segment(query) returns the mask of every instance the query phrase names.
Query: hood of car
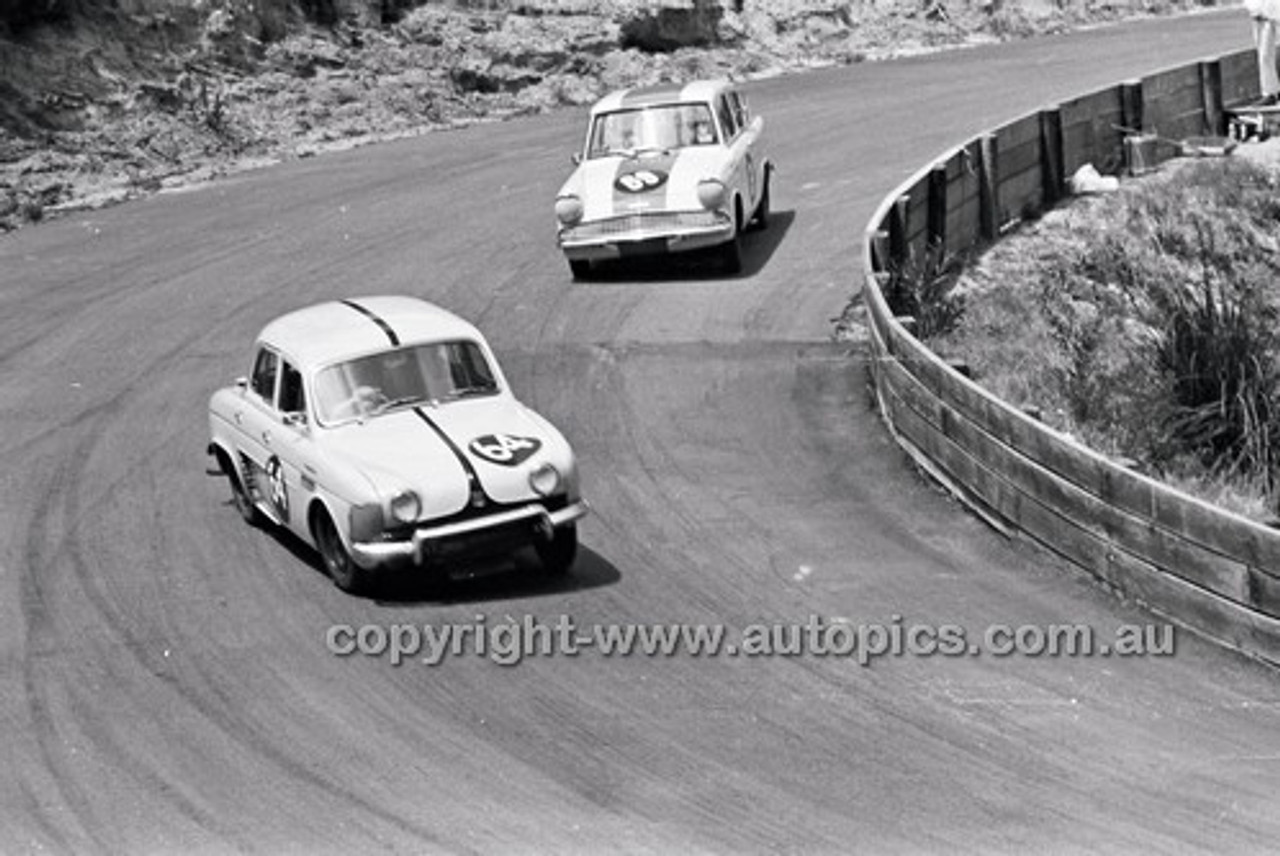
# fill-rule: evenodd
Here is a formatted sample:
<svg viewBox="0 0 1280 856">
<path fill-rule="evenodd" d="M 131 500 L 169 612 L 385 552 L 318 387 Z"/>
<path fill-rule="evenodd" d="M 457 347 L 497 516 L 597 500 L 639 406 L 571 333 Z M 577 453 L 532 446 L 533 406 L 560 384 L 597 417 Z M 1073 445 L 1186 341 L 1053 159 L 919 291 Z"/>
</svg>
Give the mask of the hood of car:
<svg viewBox="0 0 1280 856">
<path fill-rule="evenodd" d="M 498 400 L 457 401 L 437 406 L 424 406 L 393 411 L 359 422 L 349 423 L 329 432 L 325 439 L 326 449 L 359 469 L 371 481 L 384 500 L 407 488 L 420 494 L 423 520 L 454 514 L 466 508 L 471 499 L 472 479 L 476 479 L 488 499 L 502 504 L 537 499 L 529 483 L 530 471 L 548 459 L 560 468 L 572 466 L 567 445 L 556 430 L 508 396 Z"/>
<path fill-rule="evenodd" d="M 450 438 L 452 444 L 470 464 L 487 496 L 498 503 L 517 502 L 537 498 L 529 484 L 530 472 L 545 463 L 550 463 L 564 475 L 573 466 L 572 454 L 566 441 L 551 424 L 512 398 L 506 397 L 493 401 L 474 400 L 455 402 L 427 411 L 440 430 Z"/>
<path fill-rule="evenodd" d="M 704 179 L 720 177 L 727 158 L 726 150 L 719 146 L 694 146 L 663 152 L 643 153 L 633 157 L 617 156 L 590 159 L 581 163 L 562 193 L 574 193 L 581 198 L 584 206 L 583 219 L 587 221 L 645 211 L 696 210 L 701 208 L 697 193 L 698 183 Z"/>
</svg>

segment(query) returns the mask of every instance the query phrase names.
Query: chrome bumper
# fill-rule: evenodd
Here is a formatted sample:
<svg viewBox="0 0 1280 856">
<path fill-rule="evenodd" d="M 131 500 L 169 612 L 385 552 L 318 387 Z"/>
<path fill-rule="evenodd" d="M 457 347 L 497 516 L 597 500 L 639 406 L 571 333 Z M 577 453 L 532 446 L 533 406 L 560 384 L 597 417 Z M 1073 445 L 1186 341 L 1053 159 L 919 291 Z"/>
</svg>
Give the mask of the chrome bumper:
<svg viewBox="0 0 1280 856">
<path fill-rule="evenodd" d="M 522 521 L 529 521 L 548 539 L 552 537 L 554 530 L 585 517 L 590 509 L 585 500 L 580 500 L 558 510 L 551 511 L 536 503 L 487 516 L 446 524 L 416 529 L 410 539 L 387 542 L 356 542 L 351 545 L 351 557 L 361 568 L 370 569 L 380 565 L 407 560 L 415 564 L 422 564 L 430 544 L 440 540 Z"/>
<path fill-rule="evenodd" d="M 735 228 L 732 219 L 718 215 L 713 222 L 697 224 L 681 224 L 677 218 L 660 218 L 635 215 L 608 221 L 601 221 L 564 229 L 558 235 L 559 246 L 567 258 L 593 260 L 616 258 L 628 254 L 629 248 L 634 250 L 675 252 L 704 248 L 723 243 L 733 238 Z"/>
</svg>

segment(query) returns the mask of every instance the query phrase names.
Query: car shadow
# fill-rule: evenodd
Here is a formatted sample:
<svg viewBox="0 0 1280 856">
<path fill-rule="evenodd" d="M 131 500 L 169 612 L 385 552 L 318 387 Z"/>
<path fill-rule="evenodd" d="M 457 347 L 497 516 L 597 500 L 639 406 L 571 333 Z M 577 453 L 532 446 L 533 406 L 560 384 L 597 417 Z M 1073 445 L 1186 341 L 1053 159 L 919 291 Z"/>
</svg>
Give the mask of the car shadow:
<svg viewBox="0 0 1280 856">
<path fill-rule="evenodd" d="M 765 267 L 782 242 L 797 216 L 795 210 L 776 210 L 771 212 L 767 228 L 749 230 L 743 235 L 742 270 L 737 274 L 729 274 L 723 271 L 717 248 L 664 255 L 648 256 L 600 262 L 594 264 L 588 277 L 578 282 L 585 286 L 604 284 L 633 284 L 639 282 L 688 281 L 729 281 L 753 277 Z"/>
<path fill-rule="evenodd" d="M 436 575 L 416 574 L 411 570 L 398 577 L 392 574 L 378 582 L 370 596 L 375 603 L 391 606 L 436 605 L 446 606 L 559 595 L 616 584 L 622 577 L 615 565 L 594 551 L 581 546 L 573 567 L 567 574 L 551 575 L 545 572 L 531 550 L 523 550 L 508 558 L 459 566 L 452 569 L 447 580 Z"/>
</svg>

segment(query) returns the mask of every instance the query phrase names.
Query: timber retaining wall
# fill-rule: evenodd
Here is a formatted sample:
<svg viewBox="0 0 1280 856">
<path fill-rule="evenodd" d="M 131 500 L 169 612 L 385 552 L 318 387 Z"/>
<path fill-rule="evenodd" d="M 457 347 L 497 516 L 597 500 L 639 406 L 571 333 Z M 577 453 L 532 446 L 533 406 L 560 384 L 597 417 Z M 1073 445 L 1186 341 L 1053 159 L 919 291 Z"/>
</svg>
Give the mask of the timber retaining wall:
<svg viewBox="0 0 1280 856">
<path fill-rule="evenodd" d="M 1068 176 L 1090 162 L 1105 174 L 1134 166 L 1135 146 L 1125 144 L 1132 131 L 1156 132 L 1163 139 L 1225 134 L 1225 107 L 1252 99 L 1258 91 L 1255 53 L 1250 49 L 1165 70 L 1038 110 L 972 139 L 922 168 L 883 200 L 867 228 L 862 249 L 865 300 L 870 331 L 871 372 L 882 415 L 898 441 L 926 470 L 996 526 L 1024 533 L 1152 609 L 1256 657 L 1280 665 L 1280 532 L 1220 509 L 1128 469 L 1053 430 L 981 388 L 924 346 L 891 311 L 881 290 L 892 268 L 941 248 L 946 256 L 968 252 L 995 240 L 1021 219 L 1036 216 L 1065 196 Z M 1167 146 L 1144 152 L 1156 161 L 1176 154 Z"/>
</svg>

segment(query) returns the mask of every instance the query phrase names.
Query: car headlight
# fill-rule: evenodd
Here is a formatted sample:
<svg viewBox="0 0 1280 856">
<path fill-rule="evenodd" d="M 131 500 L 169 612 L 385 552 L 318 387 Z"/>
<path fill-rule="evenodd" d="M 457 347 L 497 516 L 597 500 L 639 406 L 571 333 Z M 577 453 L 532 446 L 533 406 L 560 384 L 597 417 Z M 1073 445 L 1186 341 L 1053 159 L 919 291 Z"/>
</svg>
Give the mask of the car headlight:
<svg viewBox="0 0 1280 856">
<path fill-rule="evenodd" d="M 561 484 L 561 476 L 559 472 L 552 464 L 544 462 L 533 469 L 529 475 L 529 485 L 535 493 L 542 497 L 547 497 L 557 492 Z"/>
<path fill-rule="evenodd" d="M 556 218 L 564 225 L 569 226 L 579 222 L 583 215 L 584 208 L 580 197 L 568 195 L 557 198 L 555 205 Z"/>
<path fill-rule="evenodd" d="M 718 180 L 703 180 L 698 185 L 698 198 L 703 207 L 709 210 L 717 210 L 724 206 L 727 194 L 724 184 Z"/>
<path fill-rule="evenodd" d="M 390 506 L 391 515 L 397 522 L 406 524 L 416 522 L 421 512 L 421 501 L 418 495 L 412 490 L 404 490 L 397 494 L 391 499 Z"/>
</svg>

